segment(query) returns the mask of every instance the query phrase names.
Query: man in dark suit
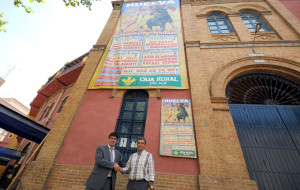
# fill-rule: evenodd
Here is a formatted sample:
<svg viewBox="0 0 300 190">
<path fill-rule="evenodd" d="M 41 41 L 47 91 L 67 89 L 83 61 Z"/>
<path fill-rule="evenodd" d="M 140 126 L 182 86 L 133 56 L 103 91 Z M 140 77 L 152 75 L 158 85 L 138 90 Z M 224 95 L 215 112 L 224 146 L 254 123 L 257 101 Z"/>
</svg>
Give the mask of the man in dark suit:
<svg viewBox="0 0 300 190">
<path fill-rule="evenodd" d="M 114 132 L 112 132 L 109 136 L 108 145 L 104 146 L 98 146 L 96 150 L 95 161 L 94 167 L 91 174 L 90 175 L 86 182 L 86 190 L 115 190 L 116 173 L 119 169 L 120 168 L 118 163 L 121 163 L 122 158 L 121 154 L 118 150 L 114 149 L 118 139 L 118 135 Z"/>
</svg>

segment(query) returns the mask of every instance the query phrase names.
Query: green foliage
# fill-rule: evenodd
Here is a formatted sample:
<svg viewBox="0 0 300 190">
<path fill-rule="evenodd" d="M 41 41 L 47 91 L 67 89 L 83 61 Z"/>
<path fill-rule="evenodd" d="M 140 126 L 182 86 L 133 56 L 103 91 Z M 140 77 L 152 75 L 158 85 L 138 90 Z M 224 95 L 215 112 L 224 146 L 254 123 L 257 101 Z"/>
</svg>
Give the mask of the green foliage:
<svg viewBox="0 0 300 190">
<path fill-rule="evenodd" d="M 86 7 L 90 10 L 91 10 L 93 0 L 63 0 L 63 3 L 64 1 L 66 7 L 76 7 L 82 5 Z M 20 0 L 14 0 L 13 5 L 14 3 L 14 6 L 19 8 L 20 7 L 24 8 L 24 10 L 28 13 L 34 13 L 34 11 L 28 6 L 24 5 L 22 1 Z M 2 19 L 3 14 L 1 12 L 0 14 L 0 32 L 6 32 L 6 29 L 3 27 L 8 23 L 7 21 Z M 30 3 L 37 2 L 37 3 L 41 3 L 45 4 L 45 1 L 43 0 L 29 0 Z M 93 1 L 97 1 L 99 0 L 95 0 Z"/>
<path fill-rule="evenodd" d="M 24 3 L 20 0 L 14 0 L 14 6 L 17 7 L 23 7 L 26 12 L 29 13 L 33 13 L 34 11 L 29 7 L 23 4 Z M 30 0 L 31 3 L 35 2 L 33 1 L 35 0 Z M 38 0 L 37 2 L 39 2 Z"/>
<path fill-rule="evenodd" d="M 1 12 L 0 14 L 0 32 L 6 32 L 6 28 L 5 30 L 4 25 L 8 23 L 6 20 L 2 20 L 2 18 L 3 14 Z"/>
<path fill-rule="evenodd" d="M 91 10 L 92 2 L 92 0 L 63 0 L 65 4 L 66 7 L 70 7 L 68 6 L 74 7 L 82 5 L 86 6 L 89 10 Z M 97 1 L 99 0 L 95 0 Z"/>
</svg>

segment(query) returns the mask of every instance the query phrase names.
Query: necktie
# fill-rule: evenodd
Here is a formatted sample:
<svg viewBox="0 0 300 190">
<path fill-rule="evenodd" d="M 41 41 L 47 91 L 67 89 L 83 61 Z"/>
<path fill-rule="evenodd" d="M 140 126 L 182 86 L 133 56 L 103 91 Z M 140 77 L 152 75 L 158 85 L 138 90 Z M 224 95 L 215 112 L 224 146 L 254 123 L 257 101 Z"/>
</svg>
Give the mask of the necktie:
<svg viewBox="0 0 300 190">
<path fill-rule="evenodd" d="M 112 151 L 114 150 L 111 148 L 110 149 L 110 158 L 111 162 L 114 162 L 113 153 Z"/>
<path fill-rule="evenodd" d="M 111 148 L 109 148 L 110 156 L 110 161 L 113 162 L 114 162 L 113 153 L 113 149 Z M 108 177 L 111 177 L 112 171 L 111 169 L 108 174 Z"/>
</svg>

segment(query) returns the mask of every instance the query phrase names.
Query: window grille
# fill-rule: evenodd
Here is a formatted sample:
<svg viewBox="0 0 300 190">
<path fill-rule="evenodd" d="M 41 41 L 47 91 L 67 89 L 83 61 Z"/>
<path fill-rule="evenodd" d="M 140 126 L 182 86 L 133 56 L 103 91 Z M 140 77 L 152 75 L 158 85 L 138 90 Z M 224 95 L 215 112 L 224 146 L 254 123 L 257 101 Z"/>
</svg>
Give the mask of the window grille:
<svg viewBox="0 0 300 190">
<path fill-rule="evenodd" d="M 250 32 L 255 32 L 255 30 L 256 24 L 261 23 L 262 25 L 261 29 L 259 30 L 260 32 L 263 31 L 270 31 L 270 29 L 268 27 L 263 21 L 258 14 L 250 12 L 241 12 L 240 15 L 244 23 Z"/>
<path fill-rule="evenodd" d="M 232 30 L 229 23 L 227 19 L 224 15 L 220 14 L 210 14 L 208 15 L 207 16 L 207 22 L 209 26 L 211 33 L 232 33 Z"/>
</svg>

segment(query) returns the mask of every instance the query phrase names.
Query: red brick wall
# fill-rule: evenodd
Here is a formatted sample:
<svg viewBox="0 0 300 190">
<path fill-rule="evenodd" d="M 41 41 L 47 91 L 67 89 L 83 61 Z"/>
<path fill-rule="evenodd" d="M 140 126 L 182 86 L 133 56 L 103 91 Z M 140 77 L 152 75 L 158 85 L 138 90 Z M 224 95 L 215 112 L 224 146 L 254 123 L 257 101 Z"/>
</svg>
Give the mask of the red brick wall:
<svg viewBox="0 0 300 190">
<path fill-rule="evenodd" d="M 70 128 L 61 150 L 56 160 L 57 163 L 62 164 L 70 164 L 88 166 L 92 166 L 94 163 L 95 151 L 97 146 L 107 145 L 108 136 L 115 128 L 116 122 L 119 116 L 123 99 L 122 97 L 109 98 L 113 90 L 88 90 L 84 97 Z M 174 173 L 185 174 L 190 174 L 195 175 L 199 174 L 199 168 L 197 159 L 164 157 L 159 155 L 160 137 L 161 113 L 161 99 L 150 96 L 148 104 L 147 116 L 145 128 L 145 137 L 147 140 L 146 150 L 153 154 L 157 173 L 158 172 Z M 189 90 L 161 90 L 161 94 L 162 98 L 173 98 L 190 99 Z M 185 167 L 181 167 L 184 163 Z"/>
<path fill-rule="evenodd" d="M 76 190 L 85 188 L 85 183 L 93 167 L 76 166 L 72 165 L 55 165 L 51 173 L 47 184 L 46 189 L 51 190 L 51 189 L 56 190 Z M 156 172 L 156 178 L 154 186 L 156 190 L 164 190 L 168 189 L 177 190 L 195 190 L 199 189 L 197 176 L 193 175 L 184 175 L 176 174 L 162 173 Z M 116 186 L 116 190 L 125 190 L 128 182 L 128 175 L 123 175 L 118 172 Z"/>
<path fill-rule="evenodd" d="M 300 0 L 280 0 L 280 4 L 281 3 L 290 11 L 300 20 Z"/>
</svg>

